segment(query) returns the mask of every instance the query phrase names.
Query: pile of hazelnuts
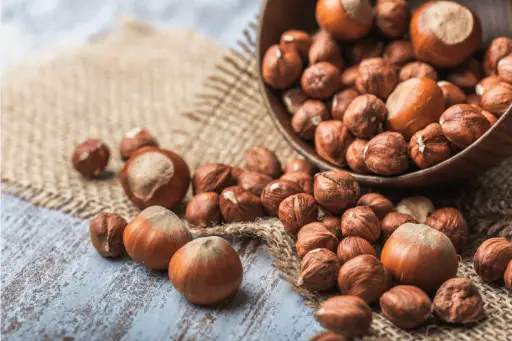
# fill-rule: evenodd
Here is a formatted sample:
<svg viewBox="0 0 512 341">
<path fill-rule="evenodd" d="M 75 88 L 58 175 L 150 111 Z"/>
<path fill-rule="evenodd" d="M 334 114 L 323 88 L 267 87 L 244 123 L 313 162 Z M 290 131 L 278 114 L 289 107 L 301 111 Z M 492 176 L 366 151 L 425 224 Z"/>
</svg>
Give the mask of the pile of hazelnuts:
<svg viewBox="0 0 512 341">
<path fill-rule="evenodd" d="M 318 0 L 316 7 L 316 17 L 320 30 L 312 35 L 301 30 L 288 30 L 283 33 L 279 43 L 268 48 L 262 60 L 261 69 L 262 77 L 267 85 L 282 92 L 282 101 L 291 115 L 290 124 L 294 132 L 303 139 L 312 143 L 318 156 L 338 167 L 348 166 L 355 173 L 393 176 L 417 169 L 424 169 L 445 161 L 478 140 L 512 104 L 512 39 L 508 37 L 495 38 L 486 51 L 482 62 L 473 55 L 483 40 L 479 17 L 468 8 L 454 1 L 428 1 L 412 14 L 406 0 L 378 0 L 373 8 L 368 0 Z"/>
</svg>

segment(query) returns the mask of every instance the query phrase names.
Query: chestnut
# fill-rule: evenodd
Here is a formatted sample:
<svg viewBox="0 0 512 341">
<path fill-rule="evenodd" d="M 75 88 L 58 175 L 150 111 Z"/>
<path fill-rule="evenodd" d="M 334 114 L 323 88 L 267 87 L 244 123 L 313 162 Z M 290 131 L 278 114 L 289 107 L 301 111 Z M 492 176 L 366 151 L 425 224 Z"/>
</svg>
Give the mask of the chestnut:
<svg viewBox="0 0 512 341">
<path fill-rule="evenodd" d="M 360 196 L 360 188 L 356 180 L 350 173 L 343 171 L 326 171 L 328 172 L 316 173 L 314 181 L 314 196 L 320 206 L 324 208 L 332 214 L 339 214 L 348 208 L 353 207 Z"/>
<path fill-rule="evenodd" d="M 372 8 L 368 0 L 339 0 L 335 1 L 325 0 L 318 0 L 316 7 L 316 19 L 320 27 L 324 29 L 336 38 L 342 40 L 357 40 L 367 35 L 370 31 L 372 27 Z"/>
<path fill-rule="evenodd" d="M 211 226 L 215 226 L 221 223 L 222 217 L 219 205 L 219 194 L 214 192 L 204 192 L 194 196 L 188 204 L 187 204 L 185 216 L 190 225 L 194 227 L 203 228 Z"/>
<path fill-rule="evenodd" d="M 72 157 L 72 163 L 74 168 L 83 176 L 87 178 L 91 178 L 99 176 L 103 172 L 107 165 L 110 157 L 110 152 L 107 146 L 101 141 L 97 139 L 88 139 L 77 146 L 74 151 Z"/>
<path fill-rule="evenodd" d="M 278 216 L 284 228 L 287 232 L 295 234 L 304 226 L 317 220 L 318 216 L 318 206 L 315 200 L 310 194 L 300 193 L 288 197 L 281 202 L 279 206 Z"/>
<path fill-rule="evenodd" d="M 346 338 L 350 338 L 364 335 L 369 330 L 372 320 L 372 310 L 364 300 L 359 297 L 350 295 L 345 295 L 341 296 L 335 296 L 328 299 L 321 304 L 315 315 L 322 327 L 342 335 Z"/>
<path fill-rule="evenodd" d="M 300 77 L 303 67 L 303 63 L 297 49 L 283 49 L 277 44 L 271 46 L 264 55 L 262 61 L 262 77 L 265 82 L 272 87 L 278 89 L 286 89 L 291 87 Z"/>
<path fill-rule="evenodd" d="M 226 222 L 237 222 L 252 221 L 260 217 L 264 216 L 264 212 L 260 198 L 239 186 L 232 186 L 223 190 L 220 196 L 219 203 L 221 214 Z"/>
<path fill-rule="evenodd" d="M 346 160 L 345 158 L 347 149 L 354 139 L 348 128 L 343 122 L 336 120 L 328 120 L 330 121 L 321 122 L 318 126 L 315 132 L 315 149 L 318 156 L 336 165 L 341 166 L 346 165 Z"/>
<path fill-rule="evenodd" d="M 102 212 L 90 222 L 90 233 L 91 241 L 98 253 L 107 258 L 120 256 L 124 254 L 125 250 L 123 242 L 123 236 L 124 230 L 127 224 L 126 220 L 119 215 L 115 213 Z"/>
<path fill-rule="evenodd" d="M 378 29 L 385 37 L 393 39 L 403 37 L 408 30 L 411 12 L 407 3 L 405 0 L 378 0 L 375 9 L 375 24 Z"/>
<path fill-rule="evenodd" d="M 147 146 L 158 147 L 158 143 L 155 139 L 146 128 L 142 128 L 138 127 L 131 130 L 124 135 L 120 143 L 119 148 L 122 160 L 126 161 L 138 150 L 142 148 Z"/>
</svg>

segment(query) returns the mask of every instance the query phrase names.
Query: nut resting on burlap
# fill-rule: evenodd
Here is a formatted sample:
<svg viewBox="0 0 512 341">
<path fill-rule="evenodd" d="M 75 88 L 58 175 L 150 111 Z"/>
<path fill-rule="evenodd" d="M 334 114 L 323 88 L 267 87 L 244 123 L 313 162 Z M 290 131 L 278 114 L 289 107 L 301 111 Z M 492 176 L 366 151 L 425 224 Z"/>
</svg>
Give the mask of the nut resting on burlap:
<svg viewBox="0 0 512 341">
<path fill-rule="evenodd" d="M 184 116 L 178 116 L 184 109 L 180 97 L 188 98 L 200 83 L 196 68 L 190 69 L 194 63 L 206 63 L 224 50 L 193 35 L 186 37 L 198 42 L 183 44 L 190 48 L 190 62 L 172 59 L 173 39 L 183 39 L 171 33 L 161 33 L 140 25 L 131 24 L 100 41 L 61 58 L 14 70 L 4 78 L 2 106 L 4 129 L 2 136 L 3 167 L 2 172 L 3 189 L 39 205 L 62 210 L 83 218 L 89 218 L 104 210 L 114 211 L 129 219 L 139 211 L 124 196 L 116 174 L 90 182 L 83 181 L 73 170 L 69 159 L 74 145 L 87 136 L 100 136 L 113 148 L 117 147 L 122 134 L 138 125 L 147 126 L 159 140 L 160 144 L 182 154 L 193 172 L 201 163 L 218 162 L 242 166 L 246 151 L 252 146 L 263 145 L 276 152 L 282 163 L 297 155 L 272 124 L 259 89 L 254 51 L 254 28 L 245 32 L 246 40 L 237 51 L 228 52 L 205 83 L 192 108 L 185 111 Z M 471 251 L 462 255 L 458 276 L 471 278 L 478 287 L 485 302 L 486 318 L 471 328 L 437 325 L 432 325 L 411 331 L 400 330 L 379 313 L 375 313 L 370 333 L 364 340 L 468 339 L 509 340 L 512 320 L 512 299 L 505 288 L 486 284 L 474 273 L 471 258 L 480 240 L 473 240 Z M 511 237 L 512 231 L 512 160 L 508 159 L 500 166 L 475 179 L 449 203 L 463 210 L 473 231 Z M 286 233 L 278 219 L 265 219 L 248 223 L 234 223 L 207 229 L 193 230 L 194 235 L 247 236 L 261 239 L 274 259 L 274 264 L 299 294 L 304 296 L 308 305 L 315 307 L 327 297 L 296 287 L 300 265 L 293 237 Z M 114 154 L 108 170 L 118 174 L 121 164 L 119 156 Z M 177 77 L 194 77 L 184 89 L 174 85 Z M 173 67 L 177 63 L 184 63 L 179 67 Z"/>
</svg>

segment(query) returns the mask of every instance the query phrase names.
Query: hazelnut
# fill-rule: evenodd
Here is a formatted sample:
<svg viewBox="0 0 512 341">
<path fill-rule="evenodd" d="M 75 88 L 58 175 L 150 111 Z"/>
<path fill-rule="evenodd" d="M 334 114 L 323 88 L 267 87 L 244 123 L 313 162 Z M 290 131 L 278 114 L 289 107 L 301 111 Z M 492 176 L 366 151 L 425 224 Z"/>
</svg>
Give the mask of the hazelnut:
<svg viewBox="0 0 512 341">
<path fill-rule="evenodd" d="M 377 193 L 368 193 L 362 196 L 361 196 L 357 203 L 357 206 L 366 206 L 370 207 L 375 214 L 379 220 L 383 219 L 388 213 L 396 211 L 393 203 L 389 199 L 382 195 Z"/>
<path fill-rule="evenodd" d="M 447 81 L 439 81 L 437 84 L 441 90 L 443 94 L 445 104 L 445 108 L 448 108 L 456 104 L 463 104 L 467 102 L 467 98 L 465 93 L 457 86 Z"/>
<path fill-rule="evenodd" d="M 115 213 L 102 212 L 90 222 L 90 235 L 92 244 L 99 254 L 106 258 L 122 256 L 126 250 L 123 243 L 123 233 L 127 223 L 121 216 Z"/>
<path fill-rule="evenodd" d="M 462 324 L 475 322 L 479 320 L 483 314 L 484 310 L 484 303 L 478 289 L 469 278 L 453 278 L 446 281 L 437 291 L 433 301 L 432 310 L 440 319 L 446 322 Z"/>
<path fill-rule="evenodd" d="M 475 93 L 467 96 L 467 104 L 475 105 L 480 106 L 481 98 L 481 96 Z"/>
<path fill-rule="evenodd" d="M 498 75 L 501 81 L 511 84 L 512 84 L 512 54 L 501 59 L 498 64 L 497 69 Z"/>
<path fill-rule="evenodd" d="M 211 226 L 215 226 L 221 223 L 222 219 L 219 203 L 219 194 L 214 192 L 204 192 L 193 197 L 186 207 L 186 219 L 192 227 L 204 228 Z"/>
<path fill-rule="evenodd" d="M 383 314 L 393 323 L 400 328 L 407 329 L 415 328 L 425 323 L 431 315 L 432 302 L 427 294 L 422 290 L 414 286 L 406 285 L 399 285 L 384 293 L 380 298 L 379 301 Z"/>
<path fill-rule="evenodd" d="M 295 234 L 304 226 L 317 220 L 318 216 L 318 206 L 313 196 L 304 193 L 300 193 L 288 197 L 280 203 L 278 213 L 279 218 L 285 230 L 290 233 Z"/>
<path fill-rule="evenodd" d="M 385 119 L 387 112 L 386 106 L 384 102 L 375 96 L 370 94 L 369 94 L 356 97 L 347 108 L 343 117 L 343 122 L 356 137 L 361 138 L 369 138 L 375 135 L 379 126 Z"/>
<path fill-rule="evenodd" d="M 313 177 L 310 175 L 306 173 L 302 172 L 289 172 L 291 173 L 286 173 L 279 179 L 291 181 L 297 184 L 302 188 L 304 193 L 308 194 L 312 194 L 313 192 Z"/>
<path fill-rule="evenodd" d="M 291 181 L 278 179 L 271 182 L 263 189 L 261 196 L 261 201 L 264 207 L 269 214 L 270 215 L 276 217 L 278 216 L 278 210 L 279 206 L 283 200 L 290 196 L 303 192 L 303 189 L 297 184 Z"/>
<path fill-rule="evenodd" d="M 345 211 L 341 218 L 341 229 L 343 237 L 357 236 L 366 239 L 371 243 L 377 241 L 380 236 L 381 230 L 380 223 L 378 218 L 370 207 L 364 206 L 359 206 L 350 208 Z"/>
<path fill-rule="evenodd" d="M 312 176 L 316 173 L 317 169 L 313 164 L 312 162 L 306 159 L 300 158 L 295 158 L 297 159 L 292 159 L 286 164 L 285 169 L 285 173 L 298 172 L 303 172 L 308 174 Z"/>
<path fill-rule="evenodd" d="M 125 193 L 134 204 L 141 208 L 157 205 L 170 208 L 181 202 L 187 193 L 190 182 L 190 173 L 187 163 L 178 155 L 168 150 L 151 147 L 146 147 L 136 151 L 125 164 L 121 172 L 120 177 L 121 183 Z"/>
<path fill-rule="evenodd" d="M 280 43 L 280 47 L 284 50 L 289 49 L 287 48 L 292 47 L 297 50 L 300 56 L 303 60 L 307 60 L 308 56 L 308 52 L 312 43 L 312 39 L 310 35 L 304 31 L 296 30 L 289 30 L 284 32 L 281 36 Z"/>
<path fill-rule="evenodd" d="M 303 104 L 308 98 L 300 88 L 294 88 L 287 90 L 283 93 L 282 98 L 283 102 L 285 105 L 287 110 L 290 114 L 294 114 Z"/>
<path fill-rule="evenodd" d="M 130 131 L 124 135 L 120 143 L 119 147 L 121 158 L 125 161 L 129 159 L 136 151 L 143 147 L 148 146 L 158 147 L 158 143 L 155 139 L 149 132 L 146 128 L 135 128 Z"/>
<path fill-rule="evenodd" d="M 512 52 L 512 39 L 508 37 L 496 37 L 491 43 L 487 49 L 484 57 L 483 66 L 486 75 L 488 76 L 497 75 L 497 67 L 500 60 Z"/>
<path fill-rule="evenodd" d="M 268 175 L 256 172 L 246 172 L 241 174 L 238 180 L 238 185 L 253 194 L 259 197 L 267 184 L 274 180 Z"/>
<path fill-rule="evenodd" d="M 334 95 L 332 103 L 331 114 L 333 119 L 342 121 L 345 113 L 349 105 L 355 98 L 359 96 L 359 92 L 357 90 L 349 88 L 351 89 L 346 89 Z"/>
<path fill-rule="evenodd" d="M 314 40 L 309 51 L 309 58 L 310 64 L 315 64 L 319 62 L 328 62 L 335 66 L 340 72 L 343 70 L 344 62 L 342 56 L 341 48 L 333 37 L 328 34 L 325 31 L 323 35 L 322 33 L 318 38 Z"/>
<path fill-rule="evenodd" d="M 340 268 L 340 264 L 336 256 L 337 255 L 330 250 L 323 248 L 319 248 L 308 252 L 303 258 L 301 262 L 300 273 L 298 281 L 298 286 L 313 291 L 323 291 L 328 290 L 336 286 L 337 278 Z"/>
<path fill-rule="evenodd" d="M 391 277 L 389 272 L 379 260 L 374 256 L 366 254 L 351 259 L 344 263 L 339 272 L 338 279 L 338 285 L 339 289 L 343 295 L 353 295 L 361 298 L 370 304 L 378 300 L 383 293 L 391 287 Z"/>
<path fill-rule="evenodd" d="M 451 154 L 450 144 L 444 135 L 440 124 L 436 123 L 432 123 L 422 130 L 419 131 L 414 134 L 409 142 L 409 151 L 411 159 L 419 168 L 424 169 L 448 159 Z"/>
<path fill-rule="evenodd" d="M 482 109 L 481 111 L 482 115 L 484 115 L 489 122 L 491 127 L 497 122 L 497 120 L 496 116 L 486 110 Z"/>
<path fill-rule="evenodd" d="M 359 65 L 354 65 L 344 70 L 342 74 L 342 83 L 343 87 L 354 87 L 359 71 Z"/>
<path fill-rule="evenodd" d="M 343 171 L 327 171 L 315 175 L 314 182 L 314 196 L 318 203 L 320 205 L 332 214 L 339 214 L 349 207 L 353 207 L 360 195 L 360 189 L 358 184 L 354 177 L 350 173 Z"/>
<path fill-rule="evenodd" d="M 367 144 L 363 152 L 363 158 L 366 165 L 370 171 L 378 175 L 389 176 L 400 174 L 406 171 L 408 167 L 407 146 L 404 138 L 400 133 L 394 132 L 384 132 L 371 139 Z"/>
<path fill-rule="evenodd" d="M 393 65 L 397 67 L 404 65 L 409 62 L 413 61 L 415 58 L 414 51 L 411 42 L 407 40 L 397 40 L 389 43 L 385 48 L 383 54 L 383 58 Z"/>
<path fill-rule="evenodd" d="M 438 73 L 433 67 L 428 64 L 418 61 L 414 61 L 416 62 L 411 62 L 402 67 L 399 73 L 399 80 L 402 82 L 409 79 L 414 78 L 424 77 L 429 78 L 437 82 L 438 77 Z"/>
<path fill-rule="evenodd" d="M 397 84 L 398 82 L 397 74 L 395 68 L 383 58 L 371 58 L 365 60 L 360 63 L 358 76 L 356 82 L 357 90 L 362 93 L 372 94 L 382 99 L 386 99 L 391 93 Z"/>
<path fill-rule="evenodd" d="M 225 221 L 229 223 L 234 222 L 252 221 L 264 216 L 264 212 L 260 198 L 250 192 L 239 186 L 231 186 L 223 190 L 220 196 L 219 203 L 221 213 Z"/>
<path fill-rule="evenodd" d="M 330 118 L 329 112 L 327 106 L 323 102 L 316 100 L 306 100 L 303 105 L 299 108 L 292 118 L 291 123 L 292 128 L 298 135 L 307 140 L 313 140 L 317 126 L 323 121 L 329 120 Z"/>
<path fill-rule="evenodd" d="M 480 65 L 478 61 L 472 58 L 470 58 L 460 65 L 450 71 L 446 78 L 449 81 L 455 85 L 468 92 L 472 92 L 482 77 L 480 69 Z"/>
<path fill-rule="evenodd" d="M 344 40 L 355 40 L 360 39 L 368 34 L 372 27 L 372 18 L 373 20 L 372 7 L 368 0 L 342 0 L 338 1 L 318 0 L 316 7 L 316 19 L 320 27 L 327 31 L 337 39 Z"/>
<path fill-rule="evenodd" d="M 468 241 L 469 235 L 469 231 L 468 226 L 461 212 L 454 208 L 446 207 L 448 208 L 442 208 L 437 210 L 430 215 L 425 222 L 425 224 L 447 235 L 453 244 L 457 252 L 461 253 L 464 249 Z"/>
<path fill-rule="evenodd" d="M 512 291 L 512 259 L 508 264 L 508 265 L 504 274 L 504 282 L 507 288 Z"/>
<path fill-rule="evenodd" d="M 386 130 L 395 131 L 403 134 L 408 141 L 413 134 L 430 124 L 438 121 L 444 109 L 444 99 L 442 91 L 434 80 L 427 78 L 412 78 L 399 84 L 390 95 L 386 102 L 388 113 L 385 124 Z"/>
<path fill-rule="evenodd" d="M 403 37 L 408 30 L 411 13 L 406 1 L 402 0 L 379 0 L 376 5 L 375 10 L 375 25 L 385 37 L 393 39 Z"/>
<path fill-rule="evenodd" d="M 231 169 L 231 174 L 233 178 L 235 181 L 239 181 L 239 180 L 242 175 L 243 174 L 247 171 L 241 168 L 236 166 L 232 166 Z"/>
<path fill-rule="evenodd" d="M 88 139 L 77 146 L 74 151 L 72 157 L 72 163 L 74 168 L 83 176 L 87 178 L 97 177 L 103 172 L 107 165 L 110 157 L 110 152 L 108 148 L 104 143 L 97 139 Z"/>
<path fill-rule="evenodd" d="M 508 264 L 512 259 L 512 243 L 502 237 L 495 238 L 491 238 L 486 240 L 480 245 L 475 254 L 473 263 L 475 271 L 485 282 L 489 282 L 501 280 Z"/>
<path fill-rule="evenodd" d="M 498 116 L 500 116 L 508 110 L 512 104 L 512 85 L 503 82 L 490 89 L 484 93 L 481 99 L 481 104 L 482 108 Z"/>
<path fill-rule="evenodd" d="M 304 257 L 309 251 L 320 248 L 325 248 L 333 252 L 335 252 L 339 242 L 337 238 L 326 226 L 321 223 L 317 222 L 313 222 L 306 225 L 301 228 L 297 235 L 297 240 L 296 247 L 297 253 L 300 258 Z"/>
<path fill-rule="evenodd" d="M 209 163 L 201 165 L 195 172 L 192 179 L 193 191 L 195 195 L 205 192 L 213 192 L 220 193 L 225 188 L 234 185 L 236 181 L 233 176 L 232 170 L 231 166 L 219 163 Z"/>
<path fill-rule="evenodd" d="M 272 87 L 278 89 L 286 89 L 290 87 L 300 78 L 303 68 L 303 64 L 297 49 L 282 49 L 278 44 L 272 46 L 266 51 L 262 61 L 262 76 L 265 82 Z"/>
<path fill-rule="evenodd" d="M 420 60 L 441 68 L 453 67 L 461 63 L 477 50 L 482 39 L 482 31 L 479 18 L 468 8 L 458 3 L 449 1 L 429 1 L 424 4 L 415 11 L 410 22 L 410 34 L 416 57 Z"/>
<path fill-rule="evenodd" d="M 406 198 L 405 198 L 399 202 L 396 206 L 396 211 L 399 213 L 406 214 L 408 215 L 421 224 L 425 223 L 426 220 L 435 210 L 434 206 L 431 200 L 423 196 L 415 196 Z"/>
<path fill-rule="evenodd" d="M 362 174 L 366 174 L 370 172 L 365 163 L 364 162 L 363 153 L 368 141 L 361 139 L 355 139 L 349 146 L 346 153 L 346 161 L 350 169 L 357 173 Z"/>
<path fill-rule="evenodd" d="M 384 48 L 384 43 L 373 36 L 368 36 L 364 38 L 355 42 L 347 47 L 346 54 L 351 64 L 359 64 L 365 59 L 379 57 L 381 56 Z"/>
<path fill-rule="evenodd" d="M 341 75 L 339 69 L 329 62 L 319 62 L 312 65 L 305 69 L 300 81 L 301 82 L 301 86 L 305 94 L 315 99 L 326 99 L 330 97 L 341 88 Z"/>
<path fill-rule="evenodd" d="M 406 223 L 412 223 L 416 224 L 418 223 L 414 218 L 407 214 L 395 212 L 390 212 L 382 219 L 381 224 L 381 234 L 383 243 L 385 243 L 396 229 L 400 226 Z"/>
<path fill-rule="evenodd" d="M 337 250 L 337 256 L 341 265 L 345 264 L 349 260 L 361 255 L 371 255 L 375 257 L 377 256 L 376 250 L 367 240 L 357 236 L 353 236 L 342 239 L 339 244 Z"/>
<path fill-rule="evenodd" d="M 160 206 L 152 206 L 145 209 L 132 221 L 126 227 L 123 234 L 123 242 L 129 256 L 134 260 L 142 263 L 150 269 L 161 270 L 169 268 L 169 262 L 176 251 L 184 245 L 192 240 L 192 236 L 179 217 L 172 212 Z"/>
<path fill-rule="evenodd" d="M 481 112 L 481 110 L 471 105 L 465 104 L 458 104 L 447 109 L 442 115 L 439 120 L 442 130 L 442 132 L 451 143 L 458 147 L 463 149 L 467 147 L 477 140 L 490 128 L 490 124 L 486 117 Z"/>
<path fill-rule="evenodd" d="M 216 236 L 199 238 L 190 242 L 177 251 L 169 264 L 168 275 L 173 287 L 190 302 L 194 304 L 207 305 L 218 303 L 235 295 L 238 291 L 242 282 L 243 274 L 243 270 L 239 255 L 226 240 Z"/>
<path fill-rule="evenodd" d="M 268 149 L 264 147 L 257 146 L 251 148 L 247 151 L 246 158 L 246 169 L 250 171 L 262 173 L 270 176 L 273 178 L 278 178 L 282 173 L 282 167 L 279 161 L 274 153 Z"/>
<path fill-rule="evenodd" d="M 480 96 L 482 96 L 485 92 L 489 90 L 495 86 L 501 83 L 500 77 L 496 76 L 489 76 L 480 80 L 478 84 L 475 87 L 475 93 Z M 478 101 L 479 105 L 480 101 Z"/>
<path fill-rule="evenodd" d="M 349 145 L 351 144 L 354 139 L 348 128 L 343 122 L 336 120 L 331 120 L 329 121 L 325 121 L 319 124 L 315 133 L 315 149 L 317 154 L 322 158 L 336 165 L 341 166 L 346 164 L 345 156 Z"/>
<path fill-rule="evenodd" d="M 330 231 L 336 235 L 338 239 L 342 238 L 340 217 L 332 216 L 325 216 L 323 217 L 322 217 L 321 221 Z"/>
<path fill-rule="evenodd" d="M 309 341 L 347 341 L 347 338 L 344 336 L 330 331 L 327 331 L 317 334 L 310 339 Z"/>
<path fill-rule="evenodd" d="M 322 327 L 343 335 L 347 337 L 361 336 L 368 332 L 370 326 L 372 321 L 372 311 L 366 302 L 357 296 L 344 295 L 346 296 L 335 296 L 328 299 L 321 304 L 315 315 Z"/>
</svg>

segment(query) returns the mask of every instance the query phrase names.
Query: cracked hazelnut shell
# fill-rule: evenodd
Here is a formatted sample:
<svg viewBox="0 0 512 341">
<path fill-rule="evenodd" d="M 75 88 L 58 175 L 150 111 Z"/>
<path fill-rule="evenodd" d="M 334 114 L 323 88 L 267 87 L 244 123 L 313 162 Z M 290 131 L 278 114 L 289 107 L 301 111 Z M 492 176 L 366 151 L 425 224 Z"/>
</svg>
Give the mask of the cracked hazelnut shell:
<svg viewBox="0 0 512 341">
<path fill-rule="evenodd" d="M 341 74 L 338 68 L 329 62 L 319 62 L 312 65 L 305 69 L 300 80 L 301 86 L 305 94 L 312 98 L 323 100 L 329 98 L 341 88 Z"/>
<path fill-rule="evenodd" d="M 99 254 L 106 258 L 118 257 L 124 254 L 125 250 L 123 242 L 123 232 L 128 222 L 118 214 L 114 213 L 102 212 L 91 221 L 89 230 L 92 244 Z"/>
<path fill-rule="evenodd" d="M 332 119 L 342 121 L 345 113 L 348 107 L 353 100 L 360 95 L 358 91 L 354 89 L 350 88 L 341 91 L 334 95 L 332 103 L 331 112 Z"/>
<path fill-rule="evenodd" d="M 366 302 L 357 296 L 347 295 L 335 296 L 328 299 L 321 304 L 315 315 L 322 327 L 350 338 L 356 336 L 361 336 L 367 333 L 370 327 L 372 320 L 372 311 Z"/>
<path fill-rule="evenodd" d="M 341 0 L 337 1 L 319 0 L 316 6 L 316 20 L 320 27 L 327 31 L 337 39 L 342 40 L 355 40 L 360 39 L 368 34 L 372 27 L 372 8 L 368 0 Z"/>
<path fill-rule="evenodd" d="M 156 140 L 149 132 L 146 128 L 135 128 L 130 131 L 124 135 L 120 143 L 119 147 L 121 158 L 125 161 L 129 159 L 136 151 L 142 148 L 147 146 L 158 147 L 158 143 Z"/>
<path fill-rule="evenodd" d="M 469 237 L 469 229 L 464 217 L 460 211 L 454 208 L 446 207 L 447 208 L 442 208 L 435 211 L 429 216 L 425 222 L 425 224 L 445 234 L 452 242 L 457 252 L 461 253 L 467 244 Z"/>
<path fill-rule="evenodd" d="M 262 75 L 264 82 L 276 89 L 286 89 L 290 87 L 300 78 L 303 67 L 303 63 L 297 50 L 292 48 L 288 49 L 283 49 L 277 44 L 270 46 L 264 55 L 262 61 Z"/>
<path fill-rule="evenodd" d="M 225 188 L 220 195 L 219 201 L 219 205 L 222 216 L 226 222 L 230 223 L 233 222 L 240 222 L 253 221 L 264 216 L 264 212 L 262 204 L 259 197 L 256 196 L 250 192 L 239 186 L 230 186 L 232 187 Z"/>
<path fill-rule="evenodd" d="M 396 211 L 393 203 L 389 199 L 382 195 L 378 193 L 368 193 L 361 196 L 357 202 L 357 206 L 365 206 L 370 207 L 375 214 L 379 220 L 383 219 L 388 213 Z"/>
<path fill-rule="evenodd" d="M 396 70 L 388 61 L 382 58 L 370 58 L 362 61 L 359 65 L 359 72 L 356 81 L 356 87 L 359 92 L 363 94 L 372 94 L 384 100 L 391 94 L 398 83 L 398 78 Z"/>
<path fill-rule="evenodd" d="M 424 169 L 439 163 L 451 157 L 451 149 L 450 144 L 444 135 L 440 124 L 436 123 L 432 123 L 423 129 L 415 133 L 409 142 L 409 152 L 411 159 L 419 168 Z"/>
<path fill-rule="evenodd" d="M 220 193 L 225 188 L 233 185 L 237 182 L 233 175 L 233 168 L 228 165 L 220 163 L 208 163 L 202 165 L 194 172 L 192 180 L 193 192 L 195 195 L 205 192 L 213 192 Z"/>
<path fill-rule="evenodd" d="M 280 162 L 277 157 L 273 152 L 268 149 L 264 147 L 257 146 L 251 148 L 247 151 L 246 158 L 246 169 L 253 172 L 257 172 L 265 174 L 270 176 L 273 178 L 278 178 L 282 173 L 282 167 Z"/>
<path fill-rule="evenodd" d="M 404 285 L 398 285 L 385 292 L 379 299 L 380 306 L 383 313 L 389 320 L 397 326 L 404 329 L 410 329 L 415 328 L 425 323 L 431 315 L 432 302 L 427 294 L 422 290 L 414 286 Z"/>
<path fill-rule="evenodd" d="M 356 180 L 350 173 L 343 171 L 327 171 L 315 174 L 314 183 L 314 196 L 320 206 L 327 210 L 332 214 L 341 214 L 346 208 L 353 207 L 360 196 L 360 188 Z"/>
<path fill-rule="evenodd" d="M 278 216 L 285 230 L 290 233 L 295 234 L 304 226 L 310 223 L 317 221 L 318 217 L 318 206 L 313 196 L 304 193 L 300 193 L 288 197 L 279 204 Z"/>
<path fill-rule="evenodd" d="M 74 168 L 83 176 L 87 178 L 91 178 L 99 176 L 105 169 L 108 163 L 110 156 L 110 152 L 107 146 L 101 141 L 97 139 L 88 139 L 77 146 L 72 155 L 72 163 Z"/>
<path fill-rule="evenodd" d="M 315 165 L 310 161 L 306 159 L 301 158 L 298 158 L 294 159 L 290 159 L 285 166 L 285 173 L 298 172 L 303 172 L 308 174 L 312 176 L 317 172 L 317 169 Z"/>
<path fill-rule="evenodd" d="M 315 132 L 315 151 L 320 157 L 336 165 L 341 166 L 346 165 L 346 160 L 345 158 L 347 149 L 354 139 L 348 128 L 343 122 L 336 120 L 328 120 L 320 123 Z"/>
<path fill-rule="evenodd" d="M 222 217 L 219 204 L 219 194 L 214 192 L 203 192 L 193 197 L 187 205 L 185 216 L 191 226 L 199 228 L 202 228 L 219 225 L 222 221 Z"/>
<path fill-rule="evenodd" d="M 301 258 L 305 256 L 309 251 L 320 248 L 325 248 L 333 252 L 335 252 L 339 242 L 336 236 L 323 224 L 319 222 L 314 222 L 306 225 L 301 228 L 298 233 L 297 236 L 296 248 L 298 256 Z"/>
<path fill-rule="evenodd" d="M 375 25 L 381 34 L 388 38 L 393 39 L 403 37 L 408 31 L 411 14 L 409 7 L 406 1 L 402 0 L 378 0 L 375 9 Z"/>
<path fill-rule="evenodd" d="M 469 278 L 453 278 L 446 281 L 437 291 L 433 301 L 433 312 L 442 320 L 449 323 L 463 324 L 476 322 L 480 319 L 484 311 L 484 303 L 478 289 Z"/>
<path fill-rule="evenodd" d="M 491 238 L 486 240 L 480 245 L 475 254 L 473 263 L 475 271 L 485 282 L 491 282 L 501 280 L 508 264 L 512 259 L 512 243 L 502 237 L 495 238 Z"/>
<path fill-rule="evenodd" d="M 301 262 L 299 278 L 297 285 L 300 287 L 313 291 L 319 292 L 331 289 L 336 286 L 338 273 L 340 269 L 340 264 L 336 256 L 337 255 L 330 250 L 324 248 L 320 248 L 309 251 L 303 258 Z"/>
<path fill-rule="evenodd" d="M 379 239 L 381 231 L 380 223 L 378 218 L 370 207 L 364 206 L 355 206 L 357 207 L 350 208 L 345 211 L 341 218 L 341 229 L 343 237 L 357 236 L 365 239 L 372 243 Z"/>
<path fill-rule="evenodd" d="M 348 127 L 352 134 L 359 138 L 370 138 L 376 135 L 379 127 L 386 117 L 387 111 L 385 103 L 374 95 L 366 94 L 357 97 L 350 103 L 343 116 L 343 123 Z"/>
<path fill-rule="evenodd" d="M 463 149 L 466 148 L 477 140 L 490 128 L 490 124 L 486 117 L 482 114 L 480 109 L 468 104 L 458 104 L 447 109 L 441 116 L 439 120 L 444 136 L 453 144 L 458 147 Z"/>
<path fill-rule="evenodd" d="M 291 196 L 299 193 L 303 193 L 303 189 L 297 184 L 291 181 L 278 179 L 271 182 L 263 189 L 261 196 L 261 202 L 263 206 L 269 215 L 274 217 L 278 217 L 278 212 L 279 206 L 283 200 Z"/>
<path fill-rule="evenodd" d="M 384 176 L 391 176 L 400 174 L 406 171 L 408 167 L 407 145 L 402 134 L 395 132 L 384 132 L 372 138 L 365 147 L 363 154 L 364 161 L 368 169 L 373 173 Z"/>
<path fill-rule="evenodd" d="M 239 176 L 238 181 L 238 185 L 255 195 L 259 197 L 267 184 L 274 180 L 271 176 L 262 173 L 254 172 L 245 172 Z"/>
<path fill-rule="evenodd" d="M 315 136 L 315 132 L 319 124 L 330 119 L 330 115 L 327 106 L 322 101 L 316 100 L 306 100 L 293 116 L 291 120 L 291 126 L 295 133 L 296 133 L 304 139 L 309 140 L 313 140 Z"/>
<path fill-rule="evenodd" d="M 346 152 L 346 156 L 345 156 L 347 164 L 351 170 L 357 173 L 362 174 L 366 174 L 371 173 L 364 162 L 363 153 L 368 141 L 363 139 L 355 139 L 349 146 Z"/>
<path fill-rule="evenodd" d="M 414 218 L 407 214 L 396 212 L 389 212 L 381 221 L 381 232 L 382 242 L 385 243 L 396 229 L 400 226 L 406 223 L 412 223 L 416 224 L 418 223 Z"/>
<path fill-rule="evenodd" d="M 337 257 L 340 262 L 341 266 L 351 259 L 364 254 L 371 255 L 377 258 L 377 254 L 375 249 L 367 240 L 357 236 L 350 236 L 342 239 L 338 246 L 337 251 Z"/>
</svg>

